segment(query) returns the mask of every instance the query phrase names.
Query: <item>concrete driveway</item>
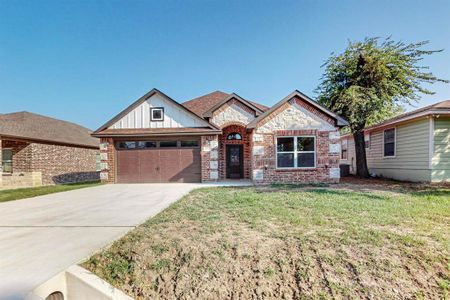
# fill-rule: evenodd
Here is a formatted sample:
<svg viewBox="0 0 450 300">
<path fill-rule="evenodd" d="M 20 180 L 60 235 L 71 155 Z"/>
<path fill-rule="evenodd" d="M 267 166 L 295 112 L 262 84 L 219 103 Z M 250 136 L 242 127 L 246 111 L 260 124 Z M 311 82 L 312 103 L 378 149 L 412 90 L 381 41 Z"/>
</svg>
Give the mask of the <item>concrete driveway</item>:
<svg viewBox="0 0 450 300">
<path fill-rule="evenodd" d="M 22 299 L 28 292 L 54 275 L 75 263 L 88 257 L 94 252 L 107 245 L 150 217 L 155 215 L 193 189 L 199 187 L 206 186 L 199 184 L 140 184 L 138 185 L 106 185 L 47 195 L 33 198 L 0 203 L 0 299 Z"/>
</svg>

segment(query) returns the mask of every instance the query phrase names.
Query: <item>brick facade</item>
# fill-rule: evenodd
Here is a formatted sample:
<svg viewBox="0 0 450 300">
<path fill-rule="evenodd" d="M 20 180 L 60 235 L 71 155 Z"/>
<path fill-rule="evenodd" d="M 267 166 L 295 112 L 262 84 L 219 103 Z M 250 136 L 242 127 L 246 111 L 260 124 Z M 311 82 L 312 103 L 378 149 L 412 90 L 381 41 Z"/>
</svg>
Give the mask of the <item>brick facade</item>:
<svg viewBox="0 0 450 300">
<path fill-rule="evenodd" d="M 101 181 L 105 183 L 115 183 L 116 179 L 116 156 L 114 142 L 113 138 L 102 138 L 100 141 L 101 168 L 100 177 Z"/>
<path fill-rule="evenodd" d="M 304 99 L 298 93 L 281 104 L 267 116 L 261 120 L 254 121 L 257 114 L 254 110 L 235 99 L 231 99 L 213 112 L 211 118 L 205 119 L 222 130 L 222 134 L 201 136 L 201 182 L 208 182 L 227 179 L 227 145 L 237 144 L 243 146 L 243 178 L 253 180 L 256 184 L 283 183 L 298 183 L 339 182 L 339 170 L 340 148 L 337 119 L 330 117 L 327 112 L 323 111 Z M 276 169 L 276 138 L 280 136 L 301 136 L 303 135 L 315 136 L 316 145 L 315 152 L 316 162 L 314 168 L 306 168 Z M 100 148 L 102 159 L 102 171 L 100 176 L 103 182 L 114 183 L 117 170 L 116 152 L 113 138 L 102 138 Z M 234 131 L 242 136 L 242 140 L 227 140 L 227 136 Z"/>
<path fill-rule="evenodd" d="M 96 149 L 77 147 L 72 146 L 10 140 L 2 140 L 2 149 L 8 148 L 12 149 L 13 157 L 13 173 L 19 173 L 40 172 L 42 179 L 42 185 L 48 185 L 88 181 L 94 181 L 99 179 L 99 174 L 96 170 L 96 155 L 100 152 Z"/>
<path fill-rule="evenodd" d="M 339 138 L 335 138 L 331 139 L 330 136 L 333 137 L 334 132 L 327 131 L 307 130 L 284 130 L 271 134 L 262 134 L 261 138 L 253 139 L 253 146 L 262 146 L 264 150 L 261 155 L 253 155 L 252 160 L 252 166 L 254 171 L 252 177 L 256 183 L 260 184 L 279 183 L 310 183 L 327 182 L 332 183 L 339 182 L 339 177 L 333 176 L 332 172 L 339 170 L 339 152 L 330 152 L 330 144 L 339 142 Z M 305 169 L 276 169 L 276 140 L 277 136 L 302 136 L 301 135 L 316 136 L 316 167 Z"/>
<path fill-rule="evenodd" d="M 216 135 L 211 136 L 201 136 L 201 171 L 202 175 L 201 177 L 202 182 L 213 182 L 219 180 L 219 161 L 218 163 L 219 158 L 218 139 Z"/>
</svg>

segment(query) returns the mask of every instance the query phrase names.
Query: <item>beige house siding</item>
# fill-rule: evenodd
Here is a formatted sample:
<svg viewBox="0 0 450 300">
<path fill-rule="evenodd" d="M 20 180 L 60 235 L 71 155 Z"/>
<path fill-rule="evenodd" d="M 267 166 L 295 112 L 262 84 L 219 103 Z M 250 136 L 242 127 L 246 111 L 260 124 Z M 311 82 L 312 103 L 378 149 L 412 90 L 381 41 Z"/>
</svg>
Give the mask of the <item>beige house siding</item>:
<svg viewBox="0 0 450 300">
<path fill-rule="evenodd" d="M 435 118 L 434 123 L 434 152 L 432 162 L 432 169 L 433 167 L 431 178 L 433 182 L 441 181 L 445 181 L 450 182 L 450 117 L 441 117 L 439 118 Z"/>
<path fill-rule="evenodd" d="M 408 123 L 373 131 L 370 133 L 371 143 L 370 147 L 367 151 L 367 156 L 368 166 L 371 174 L 379 176 L 387 177 L 399 180 L 418 181 L 431 181 L 431 172 L 429 163 L 430 151 L 429 141 L 430 127 L 430 122 L 428 118 L 425 118 Z M 383 139 L 384 129 L 396 128 L 396 152 L 395 157 L 391 157 L 387 158 L 383 157 Z"/>
</svg>

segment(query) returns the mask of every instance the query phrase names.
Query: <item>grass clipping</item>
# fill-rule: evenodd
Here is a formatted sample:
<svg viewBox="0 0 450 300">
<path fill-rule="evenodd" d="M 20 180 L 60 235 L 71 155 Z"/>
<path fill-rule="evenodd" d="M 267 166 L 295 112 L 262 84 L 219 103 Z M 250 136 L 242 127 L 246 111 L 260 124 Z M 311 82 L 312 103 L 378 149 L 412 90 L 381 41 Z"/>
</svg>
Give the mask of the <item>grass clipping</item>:
<svg viewBox="0 0 450 300">
<path fill-rule="evenodd" d="M 431 299 L 448 298 L 450 285 L 449 255 L 450 191 L 446 189 L 397 193 L 383 192 L 367 192 L 318 188 L 297 190 L 290 187 L 268 188 L 213 188 L 196 190 L 148 222 L 134 230 L 105 250 L 86 261 L 83 266 L 133 297 L 139 299 L 221 299 L 228 298 L 279 299 L 378 298 L 418 298 Z"/>
</svg>

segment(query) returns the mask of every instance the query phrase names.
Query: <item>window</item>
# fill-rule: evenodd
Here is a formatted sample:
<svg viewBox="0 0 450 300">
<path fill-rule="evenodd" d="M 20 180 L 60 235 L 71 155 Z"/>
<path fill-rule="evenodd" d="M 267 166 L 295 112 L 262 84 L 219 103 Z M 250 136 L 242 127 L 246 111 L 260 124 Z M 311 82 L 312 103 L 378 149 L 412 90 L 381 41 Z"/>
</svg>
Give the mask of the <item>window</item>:
<svg viewBox="0 0 450 300">
<path fill-rule="evenodd" d="M 164 119 L 164 108 L 160 108 L 162 107 L 158 108 L 152 108 L 150 109 L 151 121 L 163 121 Z"/>
<path fill-rule="evenodd" d="M 395 143 L 396 135 L 395 128 L 391 129 L 389 129 L 384 131 L 384 157 L 395 157 Z"/>
<path fill-rule="evenodd" d="M 138 141 L 137 144 L 137 148 L 141 149 L 148 148 L 153 148 L 157 147 L 157 145 L 156 141 Z"/>
<path fill-rule="evenodd" d="M 315 137 L 307 136 L 301 136 L 297 137 L 281 137 L 277 138 L 277 168 L 311 168 L 315 167 Z"/>
<path fill-rule="evenodd" d="M 241 140 L 242 138 L 240 134 L 235 132 L 233 133 L 228 134 L 227 139 L 228 140 Z"/>
<path fill-rule="evenodd" d="M 341 159 L 346 160 L 348 159 L 348 152 L 347 147 L 348 143 L 346 139 L 341 142 Z"/>
<path fill-rule="evenodd" d="M 194 140 L 190 141 L 181 141 L 180 144 L 181 147 L 198 147 L 199 144 L 198 141 Z"/>
<path fill-rule="evenodd" d="M 118 148 L 121 149 L 135 149 L 136 147 L 136 142 L 132 141 L 123 141 L 118 143 Z"/>
<path fill-rule="evenodd" d="M 162 148 L 177 147 L 177 141 L 161 141 L 160 143 L 160 147 Z"/>
<path fill-rule="evenodd" d="M 12 161 L 13 157 L 12 153 L 12 149 L 3 149 L 2 152 L 2 168 L 3 172 L 8 173 L 12 173 Z"/>
</svg>

